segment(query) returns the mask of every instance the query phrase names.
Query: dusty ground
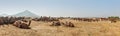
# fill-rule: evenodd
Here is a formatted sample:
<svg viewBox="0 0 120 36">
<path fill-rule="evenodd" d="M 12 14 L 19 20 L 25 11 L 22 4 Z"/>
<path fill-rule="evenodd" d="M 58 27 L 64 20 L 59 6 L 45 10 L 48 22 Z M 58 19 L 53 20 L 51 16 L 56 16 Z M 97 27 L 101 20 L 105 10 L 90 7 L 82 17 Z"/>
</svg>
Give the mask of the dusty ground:
<svg viewBox="0 0 120 36">
<path fill-rule="evenodd" d="M 66 21 L 70 21 L 74 23 L 76 27 L 72 28 L 71 27 L 59 26 L 58 27 L 54 26 L 48 26 L 52 23 L 48 22 L 45 22 L 39 21 L 40 22 L 32 21 L 31 27 L 30 25 L 31 29 L 22 29 L 15 27 L 11 25 L 4 25 L 4 27 L 2 26 L 0 26 L 0 36 L 120 36 L 120 22 L 115 23 L 111 23 L 108 21 L 93 22 L 88 22 L 78 21 L 66 19 L 65 20 L 61 20 L 62 22 Z"/>
</svg>

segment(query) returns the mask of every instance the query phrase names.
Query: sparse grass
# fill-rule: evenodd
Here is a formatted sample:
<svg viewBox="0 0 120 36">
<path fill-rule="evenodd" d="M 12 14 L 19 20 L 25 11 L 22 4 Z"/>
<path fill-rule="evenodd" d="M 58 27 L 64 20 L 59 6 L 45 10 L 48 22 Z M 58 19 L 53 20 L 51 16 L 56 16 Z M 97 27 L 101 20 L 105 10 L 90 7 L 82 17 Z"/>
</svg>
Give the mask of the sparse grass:
<svg viewBox="0 0 120 36">
<path fill-rule="evenodd" d="M 4 27 L 0 26 L 0 36 L 120 36 L 119 33 L 120 35 L 120 22 L 114 23 L 109 23 L 109 21 L 105 21 L 95 22 L 88 22 L 78 21 L 67 19 L 63 19 L 65 20 L 61 20 L 59 21 L 66 22 L 64 21 L 69 21 L 74 23 L 76 27 L 70 28 L 72 27 L 58 26 L 60 27 L 52 26 L 48 26 L 52 23 L 51 22 L 47 22 L 49 23 L 40 21 L 39 22 L 37 21 L 33 21 L 30 27 L 33 29 L 22 29 L 15 27 L 11 25 L 8 26 L 4 25 Z"/>
</svg>

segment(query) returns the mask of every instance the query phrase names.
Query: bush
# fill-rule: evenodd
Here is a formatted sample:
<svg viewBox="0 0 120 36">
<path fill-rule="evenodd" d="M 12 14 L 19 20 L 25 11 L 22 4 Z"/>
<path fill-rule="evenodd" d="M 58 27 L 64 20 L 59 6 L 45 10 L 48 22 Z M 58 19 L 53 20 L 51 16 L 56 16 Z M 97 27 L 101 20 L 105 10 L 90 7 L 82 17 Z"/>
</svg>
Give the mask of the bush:
<svg viewBox="0 0 120 36">
<path fill-rule="evenodd" d="M 114 18 L 119 19 L 119 17 L 117 16 L 111 16 L 107 18 Z"/>
<path fill-rule="evenodd" d="M 108 19 L 113 20 L 119 20 L 119 16 L 112 16 L 108 17 Z"/>
</svg>

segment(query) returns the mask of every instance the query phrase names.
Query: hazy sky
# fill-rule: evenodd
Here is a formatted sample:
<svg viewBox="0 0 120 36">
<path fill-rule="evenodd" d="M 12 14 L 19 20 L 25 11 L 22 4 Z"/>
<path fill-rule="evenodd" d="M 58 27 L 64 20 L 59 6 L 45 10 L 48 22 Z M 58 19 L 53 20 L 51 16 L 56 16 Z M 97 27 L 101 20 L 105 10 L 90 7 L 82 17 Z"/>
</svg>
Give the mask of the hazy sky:
<svg viewBox="0 0 120 36">
<path fill-rule="evenodd" d="M 0 14 L 1 14 L 5 13 L 10 15 L 14 14 L 19 13 L 25 10 L 28 10 L 38 15 L 45 16 L 72 16 L 87 17 L 94 17 L 109 16 L 120 16 L 120 0 L 0 0 Z"/>
</svg>

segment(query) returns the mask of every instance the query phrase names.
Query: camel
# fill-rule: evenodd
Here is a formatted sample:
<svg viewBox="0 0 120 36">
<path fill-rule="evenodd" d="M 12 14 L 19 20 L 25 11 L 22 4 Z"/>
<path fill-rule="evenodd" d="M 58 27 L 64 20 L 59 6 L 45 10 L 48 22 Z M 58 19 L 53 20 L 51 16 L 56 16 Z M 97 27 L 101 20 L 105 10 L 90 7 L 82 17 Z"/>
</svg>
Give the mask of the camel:
<svg viewBox="0 0 120 36">
<path fill-rule="evenodd" d="M 30 27 L 29 27 L 31 23 L 31 20 L 28 21 L 30 22 L 26 22 L 19 20 L 17 21 L 16 21 L 13 25 L 20 28 L 26 29 L 30 29 Z"/>
<path fill-rule="evenodd" d="M 75 25 L 73 23 L 69 22 L 64 23 L 59 21 L 55 22 L 53 22 L 52 25 L 49 26 L 62 26 L 71 27 L 75 27 Z"/>
<path fill-rule="evenodd" d="M 76 26 L 72 23 L 70 21 L 68 26 L 70 27 L 74 27 Z"/>
<path fill-rule="evenodd" d="M 21 23 L 21 20 L 17 20 L 19 21 L 15 21 L 15 23 L 13 25 L 17 27 L 20 27 Z"/>
<path fill-rule="evenodd" d="M 71 22 L 67 22 L 63 25 L 65 26 L 70 27 L 75 27 L 75 25 Z"/>
<path fill-rule="evenodd" d="M 49 26 L 61 26 L 61 24 L 58 20 L 57 22 L 53 22 L 52 25 Z"/>
</svg>

